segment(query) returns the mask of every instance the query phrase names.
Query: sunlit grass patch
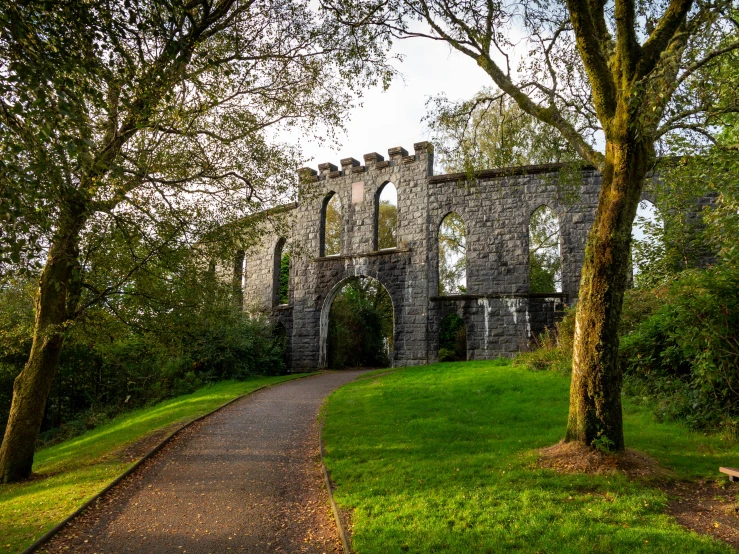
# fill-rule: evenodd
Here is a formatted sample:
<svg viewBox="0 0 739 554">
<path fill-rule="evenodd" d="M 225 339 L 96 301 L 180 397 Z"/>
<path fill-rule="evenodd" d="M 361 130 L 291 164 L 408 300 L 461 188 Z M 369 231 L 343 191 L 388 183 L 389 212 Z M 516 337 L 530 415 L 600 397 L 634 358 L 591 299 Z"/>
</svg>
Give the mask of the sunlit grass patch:
<svg viewBox="0 0 739 554">
<path fill-rule="evenodd" d="M 205 387 L 193 393 L 120 415 L 109 422 L 80 436 L 36 452 L 34 467 L 35 478 L 27 482 L 9 485 L 0 485 L 0 552 L 20 552 L 75 510 L 131 466 L 133 462 L 121 460 L 118 455 L 123 449 L 163 429 L 177 427 L 211 411 L 230 400 L 263 386 L 302 376 L 302 375 L 261 377 L 239 382 L 222 382 Z"/>
<path fill-rule="evenodd" d="M 567 419 L 569 377 L 556 372 L 534 372 L 500 361 L 455 363 L 403 369 L 377 378 L 352 383 L 333 393 L 327 405 L 324 433 L 327 465 L 337 486 L 336 497 L 341 507 L 353 510 L 353 544 L 359 554 L 405 552 L 733 552 L 729 547 L 685 530 L 663 513 L 668 500 L 664 492 L 644 482 L 630 480 L 623 475 L 563 475 L 536 467 L 535 449 L 561 440 Z M 737 443 L 690 432 L 679 424 L 657 423 L 648 409 L 625 400 L 626 444 L 653 456 L 679 476 L 716 475 L 717 465 L 738 456 Z"/>
</svg>

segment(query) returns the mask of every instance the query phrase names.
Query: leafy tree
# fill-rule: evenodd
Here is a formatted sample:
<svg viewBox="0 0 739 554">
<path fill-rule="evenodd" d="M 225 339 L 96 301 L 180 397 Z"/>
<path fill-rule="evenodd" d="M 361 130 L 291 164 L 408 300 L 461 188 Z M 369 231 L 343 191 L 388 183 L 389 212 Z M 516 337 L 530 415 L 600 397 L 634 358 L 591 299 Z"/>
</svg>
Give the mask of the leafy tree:
<svg viewBox="0 0 739 554">
<path fill-rule="evenodd" d="M 198 244 L 198 253 L 213 258 L 254 238 L 257 229 L 243 216 L 282 201 L 290 193 L 299 152 L 273 140 L 277 130 L 338 126 L 355 92 L 390 75 L 374 42 L 365 44 L 352 31 L 318 17 L 305 2 L 209 0 L 173 4 L 156 0 L 129 2 L 32 0 L 3 4 L 0 11 L 0 168 L 3 189 L 0 198 L 0 259 L 5 273 L 43 265 L 36 286 L 33 342 L 25 368 L 15 380 L 13 402 L 0 453 L 0 482 L 26 478 L 31 472 L 34 447 L 67 330 L 87 310 L 104 304 L 116 314 L 133 278 L 154 279 L 145 272 L 148 265 L 171 247 Z M 130 312 L 128 323 L 138 324 L 139 314 Z"/>
<path fill-rule="evenodd" d="M 445 171 L 472 173 L 482 169 L 510 167 L 536 164 L 578 161 L 578 156 L 560 134 L 551 132 L 549 126 L 522 110 L 510 97 L 496 89 L 487 88 L 476 94 L 472 99 L 453 103 L 443 95 L 429 100 L 430 112 L 426 119 L 432 134 L 435 150 Z"/>
<path fill-rule="evenodd" d="M 324 255 L 329 256 L 341 254 L 342 211 L 341 210 L 341 203 L 338 195 L 334 194 L 330 199 L 326 206 L 325 212 L 324 229 Z"/>
<path fill-rule="evenodd" d="M 372 367 L 385 367 L 389 365 L 393 344 L 393 314 L 392 301 L 386 289 L 376 280 L 369 278 L 357 278 L 349 281 L 335 298 L 330 309 L 328 343 L 329 367 L 335 368 L 367 366 Z"/>
<path fill-rule="evenodd" d="M 512 98 L 523 111 L 558 131 L 583 160 L 595 166 L 602 175 L 601 195 L 587 241 L 578 302 L 576 337 L 573 348 L 573 372 L 566 439 L 586 445 L 607 444 L 617 452 L 624 448 L 621 400 L 621 372 L 618 361 L 618 327 L 627 281 L 632 225 L 647 173 L 654 165 L 657 141 L 675 132 L 692 133 L 698 142 L 718 116 L 738 110 L 733 97 L 726 103 L 710 92 L 725 85 L 709 69 L 721 63 L 723 57 L 739 48 L 732 0 L 661 0 L 649 2 L 641 0 L 570 0 L 498 2 L 451 0 L 323 0 L 327 8 L 355 31 L 389 38 L 421 37 L 446 43 L 475 61 L 501 91 Z M 599 136 L 606 144 L 603 152 L 594 147 Z"/>
<path fill-rule="evenodd" d="M 440 225 L 438 237 L 439 249 L 439 295 L 466 293 L 466 232 L 463 219 L 457 214 L 453 212 L 446 216 Z"/>
<path fill-rule="evenodd" d="M 67 332 L 60 354 L 59 367 L 53 379 L 42 425 L 41 441 L 46 443 L 78 434 L 127 409 L 190 391 L 207 382 L 237 378 L 257 373 L 278 373 L 284 369 L 283 345 L 275 344 L 268 322 L 243 313 L 232 301 L 231 288 L 226 280 L 214 279 L 191 253 L 191 248 L 184 247 L 154 260 L 130 282 L 125 295 L 109 299 L 110 306 L 103 304 L 88 308 Z M 21 371 L 30 351 L 33 325 L 33 285 L 30 277 L 7 281 L 0 302 L 0 319 L 3 323 L 2 350 L 5 354 L 0 361 L 0 426 L 6 423 L 11 401 L 12 381 Z"/>
<path fill-rule="evenodd" d="M 279 281 L 278 304 L 289 304 L 289 285 L 290 263 L 290 252 L 285 252 L 281 257 Z"/>
<path fill-rule="evenodd" d="M 397 247 L 398 210 L 396 205 L 387 200 L 380 200 L 378 207 L 378 222 L 377 226 L 378 232 L 378 248 L 380 249 Z"/>
<path fill-rule="evenodd" d="M 559 227 L 557 219 L 553 211 L 548 206 L 542 206 L 533 212 L 530 219 L 529 234 L 530 292 L 538 293 L 561 292 L 561 263 L 559 238 Z"/>
</svg>

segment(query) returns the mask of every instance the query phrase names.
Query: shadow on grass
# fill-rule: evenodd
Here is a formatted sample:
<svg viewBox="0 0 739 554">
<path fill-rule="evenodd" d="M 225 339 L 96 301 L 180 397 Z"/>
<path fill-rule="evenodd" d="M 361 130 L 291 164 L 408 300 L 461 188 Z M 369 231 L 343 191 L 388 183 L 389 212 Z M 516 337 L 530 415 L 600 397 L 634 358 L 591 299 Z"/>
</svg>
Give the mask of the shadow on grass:
<svg viewBox="0 0 739 554">
<path fill-rule="evenodd" d="M 531 372 L 500 361 L 447 364 L 401 370 L 373 381 L 353 383 L 335 392 L 329 401 L 324 436 L 327 452 L 326 463 L 337 486 L 336 497 L 342 508 L 353 510 L 353 544 L 359 552 L 677 552 L 733 552 L 730 548 L 680 528 L 664 511 L 668 499 L 661 490 L 618 474 L 596 476 L 562 475 L 536 467 L 535 448 L 556 443 L 563 435 L 567 418 L 569 379 L 554 372 Z M 677 424 L 659 424 L 643 410 L 626 409 L 627 444 L 655 456 L 682 476 L 697 475 L 712 468 L 718 456 L 737 455 L 737 445 L 689 433 Z M 713 454 L 704 453 L 706 444 L 715 449 Z M 700 455 L 701 463 L 690 463 Z"/>
</svg>

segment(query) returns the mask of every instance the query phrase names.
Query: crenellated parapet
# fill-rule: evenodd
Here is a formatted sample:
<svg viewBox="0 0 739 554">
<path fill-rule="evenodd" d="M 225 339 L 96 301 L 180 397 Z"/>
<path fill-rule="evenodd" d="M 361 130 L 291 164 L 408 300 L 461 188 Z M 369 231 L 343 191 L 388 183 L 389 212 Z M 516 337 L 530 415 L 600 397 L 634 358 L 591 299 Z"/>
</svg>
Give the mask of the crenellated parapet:
<svg viewBox="0 0 739 554">
<path fill-rule="evenodd" d="M 317 171 L 309 167 L 305 167 L 298 170 L 300 181 L 304 183 L 309 183 L 343 177 L 360 175 L 372 170 L 381 170 L 396 166 L 403 166 L 418 163 L 425 163 L 429 168 L 433 167 L 433 146 L 429 141 L 414 143 L 414 154 L 409 154 L 407 150 L 400 146 L 389 148 L 387 161 L 381 154 L 374 152 L 367 153 L 363 156 L 364 166 L 359 161 L 352 157 L 340 159 L 340 168 L 331 162 L 320 163 Z"/>
</svg>

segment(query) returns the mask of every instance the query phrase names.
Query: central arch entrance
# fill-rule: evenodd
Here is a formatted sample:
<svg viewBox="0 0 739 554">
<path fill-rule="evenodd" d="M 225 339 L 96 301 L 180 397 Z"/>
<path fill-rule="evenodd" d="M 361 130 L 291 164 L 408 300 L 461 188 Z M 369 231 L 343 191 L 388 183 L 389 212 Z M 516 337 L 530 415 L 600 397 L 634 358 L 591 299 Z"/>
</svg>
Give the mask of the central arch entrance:
<svg viewBox="0 0 739 554">
<path fill-rule="evenodd" d="M 377 279 L 367 276 L 361 275 L 350 277 L 341 281 L 334 286 L 326 297 L 321 309 L 320 324 L 320 348 L 319 367 L 324 368 L 336 368 L 361 366 L 382 367 L 393 366 L 394 308 L 389 292 Z"/>
</svg>

